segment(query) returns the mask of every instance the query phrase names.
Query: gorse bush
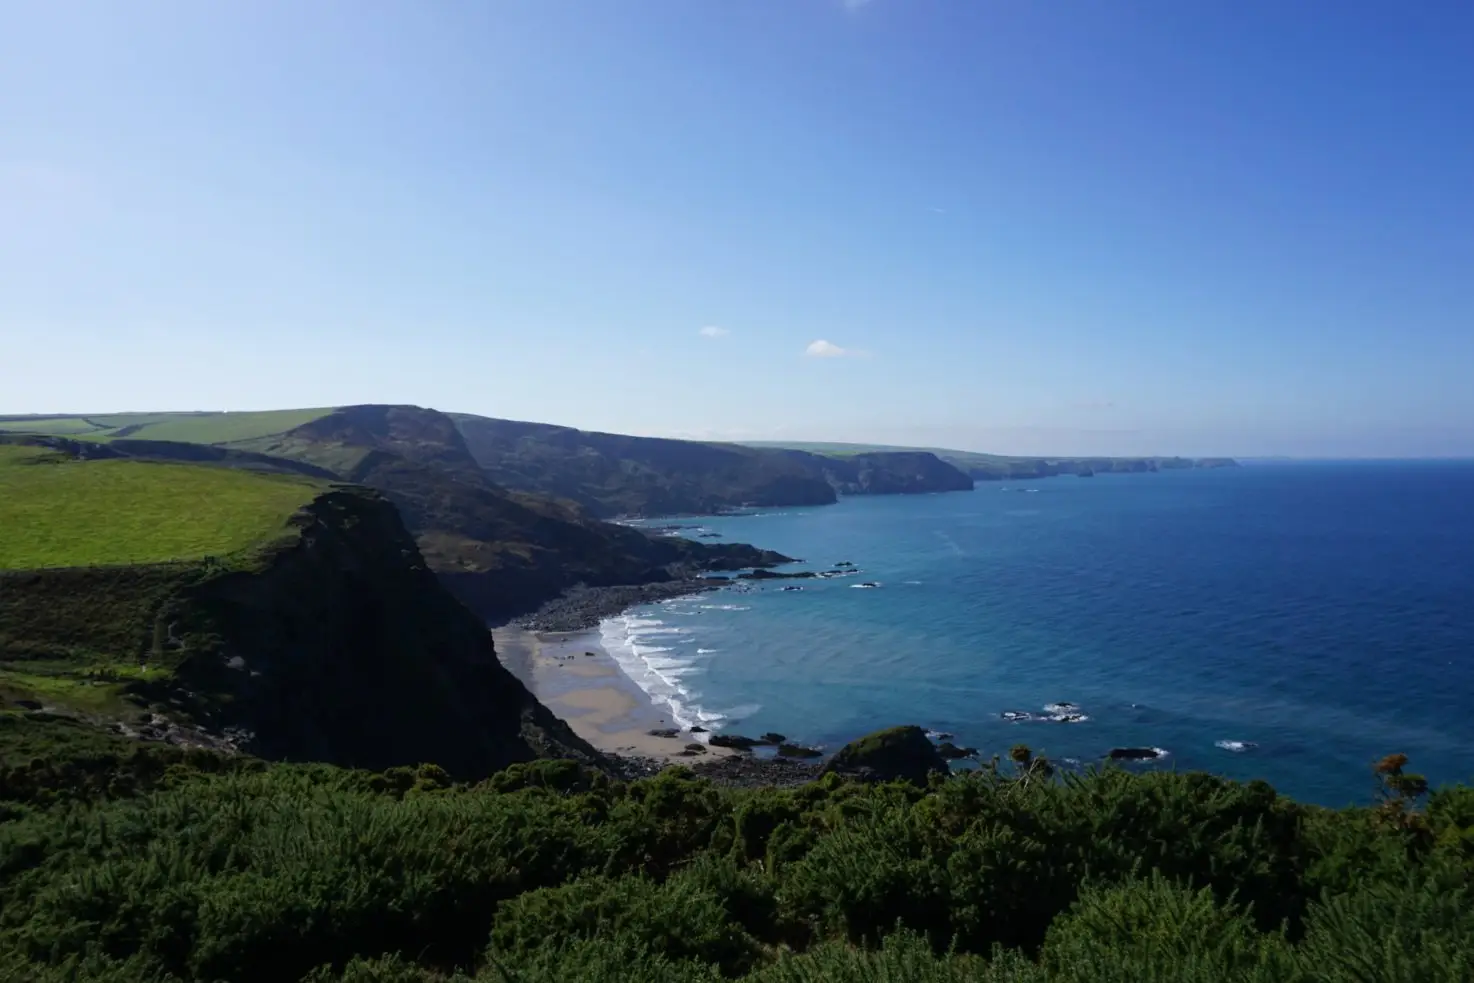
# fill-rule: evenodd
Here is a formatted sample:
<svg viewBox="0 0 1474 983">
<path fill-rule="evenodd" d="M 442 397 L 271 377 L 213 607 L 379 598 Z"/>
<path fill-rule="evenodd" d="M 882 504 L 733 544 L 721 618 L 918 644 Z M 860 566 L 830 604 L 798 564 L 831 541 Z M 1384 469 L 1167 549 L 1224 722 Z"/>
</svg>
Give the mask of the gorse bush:
<svg viewBox="0 0 1474 983">
<path fill-rule="evenodd" d="M 794 790 L 722 790 L 678 768 L 639 782 L 619 783 L 565 761 L 518 765 L 477 786 L 458 786 L 434 766 L 372 774 L 317 766 L 269 765 L 178 752 L 107 755 L 90 750 L 5 770 L 0 812 L 0 979 L 109 983 L 148 981 L 293 981 L 371 983 L 698 983 L 715 980 L 1051 983 L 1456 983 L 1474 980 L 1474 790 L 1460 787 L 1427 794 L 1399 760 L 1381 763 L 1382 796 L 1363 809 L 1326 810 L 1290 802 L 1262 783 L 1240 784 L 1199 774 L 1047 776 L 1033 765 L 937 780 L 929 786 L 848 783 L 833 776 Z"/>
</svg>

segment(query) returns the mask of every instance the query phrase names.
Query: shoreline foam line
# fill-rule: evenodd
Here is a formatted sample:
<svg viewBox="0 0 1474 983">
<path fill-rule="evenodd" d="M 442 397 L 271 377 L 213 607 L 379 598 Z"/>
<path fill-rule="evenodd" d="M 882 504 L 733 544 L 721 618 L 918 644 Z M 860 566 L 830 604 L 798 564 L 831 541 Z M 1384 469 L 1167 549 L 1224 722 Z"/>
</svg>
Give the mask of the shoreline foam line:
<svg viewBox="0 0 1474 983">
<path fill-rule="evenodd" d="M 660 619 L 623 614 L 602 620 L 598 629 L 603 649 L 627 677 L 646 694 L 651 703 L 665 706 L 674 722 L 684 730 L 699 726 L 715 731 L 728 719 L 726 714 L 708 710 L 696 702 L 702 695 L 683 681 L 704 671 L 695 659 L 679 654 L 670 642 L 678 643 L 681 636 L 690 636 L 690 629 L 669 625 Z"/>
</svg>

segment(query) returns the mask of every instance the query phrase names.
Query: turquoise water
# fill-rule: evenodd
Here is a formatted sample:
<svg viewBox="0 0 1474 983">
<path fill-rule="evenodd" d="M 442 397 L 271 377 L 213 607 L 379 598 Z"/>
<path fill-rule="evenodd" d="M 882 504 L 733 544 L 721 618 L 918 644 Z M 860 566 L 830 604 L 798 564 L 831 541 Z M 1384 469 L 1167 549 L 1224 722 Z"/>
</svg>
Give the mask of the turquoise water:
<svg viewBox="0 0 1474 983">
<path fill-rule="evenodd" d="M 1246 466 L 1240 469 L 983 484 L 973 493 L 843 500 L 839 505 L 686 521 L 684 525 L 805 558 L 799 569 L 824 569 L 846 559 L 859 565 L 857 577 L 768 583 L 643 608 L 603 624 L 604 644 L 647 691 L 687 721 L 749 735 L 772 730 L 828 748 L 881 725 L 917 723 L 993 754 L 1021 742 L 1053 757 L 1089 763 L 1117 745 L 1152 746 L 1169 752 L 1155 767 L 1204 768 L 1241 779 L 1264 778 L 1296 797 L 1335 805 L 1368 800 L 1372 759 L 1399 750 L 1437 782 L 1474 777 L 1474 463 L 1357 463 Z M 1074 703 L 1085 720 L 1009 722 L 1006 710 L 1047 717 L 1043 707 Z"/>
</svg>

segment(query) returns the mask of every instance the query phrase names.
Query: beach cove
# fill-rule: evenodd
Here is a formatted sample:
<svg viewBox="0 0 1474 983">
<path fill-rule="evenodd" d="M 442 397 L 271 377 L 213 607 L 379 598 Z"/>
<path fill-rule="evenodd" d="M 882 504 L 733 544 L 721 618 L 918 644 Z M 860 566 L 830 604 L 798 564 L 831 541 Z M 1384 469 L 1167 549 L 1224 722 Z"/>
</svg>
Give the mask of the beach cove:
<svg viewBox="0 0 1474 983">
<path fill-rule="evenodd" d="M 1474 730 L 1464 710 L 1474 668 L 1474 619 L 1466 602 L 1474 593 L 1474 465 L 1415 463 L 1298 465 L 982 485 L 970 494 L 843 500 L 840 505 L 679 520 L 687 533 L 772 548 L 809 561 L 786 569 L 823 570 L 848 559 L 858 564 L 855 578 L 730 583 L 716 591 L 664 598 L 603 618 L 584 650 L 599 652 L 600 673 L 582 680 L 623 689 L 619 715 L 586 694 L 558 706 L 570 669 L 545 669 L 532 688 L 557 713 L 631 747 L 639 731 L 680 724 L 751 736 L 772 730 L 826 751 L 880 727 L 911 722 L 980 749 L 984 759 L 1020 743 L 1082 767 L 1102 761 L 1112 747 L 1155 747 L 1167 753 L 1150 767 L 1203 769 L 1243 780 L 1262 778 L 1289 794 L 1332 806 L 1367 801 L 1370 762 L 1389 752 L 1404 752 L 1437 783 L 1469 778 Z"/>
</svg>

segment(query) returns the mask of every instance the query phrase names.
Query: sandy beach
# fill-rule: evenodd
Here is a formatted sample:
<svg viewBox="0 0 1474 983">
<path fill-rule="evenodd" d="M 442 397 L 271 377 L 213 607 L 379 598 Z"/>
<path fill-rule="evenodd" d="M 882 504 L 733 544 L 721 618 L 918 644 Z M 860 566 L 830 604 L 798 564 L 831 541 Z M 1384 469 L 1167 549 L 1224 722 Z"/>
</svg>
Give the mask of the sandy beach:
<svg viewBox="0 0 1474 983">
<path fill-rule="evenodd" d="M 703 735 L 682 731 L 674 738 L 652 736 L 649 731 L 676 727 L 668 712 L 657 704 L 626 675 L 602 647 L 598 631 L 539 632 L 509 627 L 492 629 L 495 646 L 502 663 L 527 686 L 540 701 L 594 747 L 608 753 L 690 765 L 737 754 L 731 749 L 704 747 Z M 701 743 L 705 749 L 695 753 L 686 746 Z"/>
</svg>

